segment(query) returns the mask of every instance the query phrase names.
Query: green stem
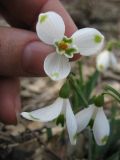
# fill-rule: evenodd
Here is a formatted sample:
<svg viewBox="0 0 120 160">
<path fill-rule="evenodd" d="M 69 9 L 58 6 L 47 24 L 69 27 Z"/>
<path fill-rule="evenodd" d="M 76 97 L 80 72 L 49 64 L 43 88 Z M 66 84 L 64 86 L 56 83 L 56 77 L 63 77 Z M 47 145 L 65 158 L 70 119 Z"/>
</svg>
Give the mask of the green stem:
<svg viewBox="0 0 120 160">
<path fill-rule="evenodd" d="M 47 133 L 47 137 L 49 141 L 52 137 L 52 129 L 47 127 L 46 129 Z"/>
<path fill-rule="evenodd" d="M 83 85 L 84 80 L 83 79 L 82 66 L 82 62 L 78 62 L 79 68 L 80 81 L 81 84 Z"/>
<path fill-rule="evenodd" d="M 85 98 L 82 92 L 77 84 L 74 80 L 73 78 L 70 79 L 72 87 L 75 89 L 76 93 L 80 96 L 83 101 L 85 107 L 88 107 L 88 103 Z"/>
<path fill-rule="evenodd" d="M 92 160 L 92 135 L 90 127 L 88 130 L 89 136 L 89 142 L 88 155 L 88 160 Z"/>
</svg>

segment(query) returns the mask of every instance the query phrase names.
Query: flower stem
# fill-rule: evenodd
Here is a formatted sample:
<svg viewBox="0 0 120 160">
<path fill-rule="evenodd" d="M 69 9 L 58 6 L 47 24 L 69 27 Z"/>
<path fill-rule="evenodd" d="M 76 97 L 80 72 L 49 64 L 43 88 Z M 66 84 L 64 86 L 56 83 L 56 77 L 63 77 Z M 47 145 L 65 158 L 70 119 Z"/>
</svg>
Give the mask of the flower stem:
<svg viewBox="0 0 120 160">
<path fill-rule="evenodd" d="M 88 128 L 89 141 L 88 156 L 88 160 L 92 160 L 92 133 L 90 128 Z"/>
<path fill-rule="evenodd" d="M 52 134 L 52 129 L 47 127 L 46 129 L 47 133 L 47 137 L 49 141 L 51 139 L 53 135 Z"/>
<path fill-rule="evenodd" d="M 88 103 L 85 98 L 81 90 L 78 85 L 74 79 L 70 77 L 71 84 L 74 89 L 76 92 L 81 98 L 83 102 L 85 107 L 88 107 Z"/>
</svg>

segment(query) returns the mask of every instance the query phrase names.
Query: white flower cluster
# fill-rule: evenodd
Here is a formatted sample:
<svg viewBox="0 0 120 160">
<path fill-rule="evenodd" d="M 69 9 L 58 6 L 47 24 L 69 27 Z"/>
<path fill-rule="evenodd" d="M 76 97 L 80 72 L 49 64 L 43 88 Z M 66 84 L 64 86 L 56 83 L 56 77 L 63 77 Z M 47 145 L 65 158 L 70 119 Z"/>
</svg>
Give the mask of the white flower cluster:
<svg viewBox="0 0 120 160">
<path fill-rule="evenodd" d="M 55 47 L 55 51 L 47 56 L 44 62 L 44 69 L 47 75 L 53 80 L 60 80 L 65 78 L 70 74 L 71 66 L 69 60 L 71 58 L 77 53 L 79 53 L 84 56 L 89 56 L 95 54 L 101 50 L 103 46 L 104 42 L 104 36 L 97 30 L 93 28 L 87 28 L 81 29 L 77 31 L 69 38 L 65 36 L 65 25 L 63 20 L 61 16 L 54 12 L 49 12 L 40 14 L 38 20 L 36 28 L 37 33 L 40 40 L 49 45 L 53 45 Z M 93 133 L 96 141 L 98 145 L 104 145 L 109 135 L 110 130 L 108 121 L 103 110 L 102 106 L 98 108 L 94 105 L 91 105 L 74 115 L 70 102 L 68 98 L 64 99 L 65 98 L 58 97 L 54 103 L 49 106 L 30 112 L 22 112 L 21 115 L 25 118 L 29 120 L 45 122 L 48 122 L 58 118 L 62 115 L 66 121 L 66 126 L 68 131 L 71 144 L 76 144 L 76 135 L 83 130 L 88 126 L 90 121 L 92 120 L 94 121 L 93 126 Z"/>
<path fill-rule="evenodd" d="M 110 131 L 109 123 L 106 117 L 102 106 L 100 107 L 99 108 L 94 105 L 91 105 L 87 108 L 86 108 L 74 115 L 69 99 L 64 99 L 59 97 L 56 100 L 53 104 L 44 108 L 39 109 L 31 112 L 22 112 L 21 115 L 25 118 L 29 120 L 45 122 L 48 122 L 58 118 L 61 114 L 62 115 L 65 117 L 66 121 L 66 125 L 68 132 L 71 144 L 76 144 L 76 135 L 85 129 L 88 125 L 90 121 L 90 120 L 94 120 L 93 129 L 93 133 L 96 141 L 98 145 L 102 145 L 106 144 Z"/>
</svg>

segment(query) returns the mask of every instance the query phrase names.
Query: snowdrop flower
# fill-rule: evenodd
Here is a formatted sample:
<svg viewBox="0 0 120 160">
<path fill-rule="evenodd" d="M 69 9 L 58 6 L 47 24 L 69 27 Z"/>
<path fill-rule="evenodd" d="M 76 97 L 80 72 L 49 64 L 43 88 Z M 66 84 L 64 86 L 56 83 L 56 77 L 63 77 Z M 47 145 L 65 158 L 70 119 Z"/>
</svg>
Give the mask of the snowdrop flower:
<svg viewBox="0 0 120 160">
<path fill-rule="evenodd" d="M 44 108 L 39 109 L 31 112 L 22 112 L 21 115 L 25 118 L 29 120 L 45 122 L 48 122 L 53 120 L 57 118 L 62 115 L 62 116 L 66 117 L 66 126 L 68 131 L 71 144 L 75 145 L 74 144 L 76 143 L 75 134 L 76 136 L 77 127 L 76 120 L 73 112 L 71 106 L 69 99 L 64 99 L 59 97 L 59 98 L 56 99 L 54 103 Z"/>
<path fill-rule="evenodd" d="M 114 69 L 116 67 L 117 63 L 117 59 L 114 54 L 114 53 L 111 52 L 107 50 L 105 50 L 99 54 L 96 59 L 96 66 L 99 71 L 102 72 L 106 71 L 109 67 L 110 68 Z"/>
<path fill-rule="evenodd" d="M 94 121 L 93 126 L 93 132 L 95 140 L 98 145 L 105 145 L 107 141 L 108 137 L 110 133 L 110 128 L 109 123 L 103 110 L 103 107 L 95 107 L 94 105 L 90 105 L 89 107 L 84 109 L 76 114 L 77 127 L 77 131 L 78 133 L 85 129 L 88 125 L 91 119 L 95 120 Z"/>
<path fill-rule="evenodd" d="M 54 12 L 50 11 L 49 12 L 43 13 L 39 15 L 38 21 L 36 26 L 36 30 L 37 34 L 40 39 L 40 40 L 49 45 L 53 45 L 55 48 L 55 52 L 52 53 L 47 56 L 44 62 L 44 69 L 47 75 L 53 80 L 60 80 L 66 78 L 70 72 L 71 68 L 69 60 L 69 58 L 72 58 L 76 53 L 80 52 L 81 55 L 85 56 L 89 56 L 94 54 L 100 51 L 103 46 L 104 40 L 104 36 L 97 30 L 93 28 L 87 28 L 81 29 L 77 31 L 69 38 L 65 36 L 65 25 L 63 20 L 61 16 Z"/>
</svg>

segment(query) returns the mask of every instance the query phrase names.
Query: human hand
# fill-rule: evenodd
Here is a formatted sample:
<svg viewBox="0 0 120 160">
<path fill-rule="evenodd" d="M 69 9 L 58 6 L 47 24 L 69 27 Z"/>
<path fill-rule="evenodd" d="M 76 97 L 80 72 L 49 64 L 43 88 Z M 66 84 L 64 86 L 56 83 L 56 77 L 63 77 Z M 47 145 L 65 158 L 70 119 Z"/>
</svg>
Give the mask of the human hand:
<svg viewBox="0 0 120 160">
<path fill-rule="evenodd" d="M 44 60 L 47 55 L 53 51 L 53 48 L 41 42 L 38 38 L 35 32 L 35 28 L 37 19 L 40 12 L 55 11 L 63 17 L 66 27 L 66 35 L 69 36 L 77 29 L 75 25 L 70 17 L 61 4 L 58 0 L 24 0 L 10 0 L 12 1 L 6 0 L 0 0 L 0 12 L 3 16 L 13 28 L 5 27 L 0 27 L 0 121 L 9 124 L 14 123 L 15 125 L 17 121 L 16 114 L 20 112 L 21 105 L 19 93 L 20 91 L 20 83 L 18 77 L 21 76 L 31 77 L 34 76 L 43 76 L 45 75 L 43 67 Z M 79 57 L 78 56 L 73 58 L 74 60 Z"/>
</svg>

